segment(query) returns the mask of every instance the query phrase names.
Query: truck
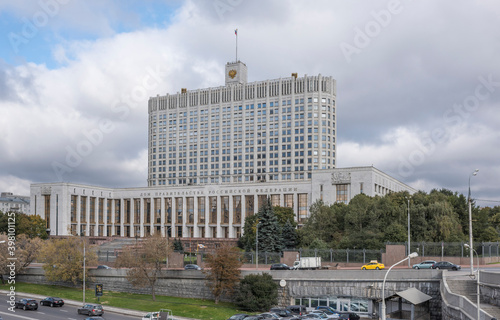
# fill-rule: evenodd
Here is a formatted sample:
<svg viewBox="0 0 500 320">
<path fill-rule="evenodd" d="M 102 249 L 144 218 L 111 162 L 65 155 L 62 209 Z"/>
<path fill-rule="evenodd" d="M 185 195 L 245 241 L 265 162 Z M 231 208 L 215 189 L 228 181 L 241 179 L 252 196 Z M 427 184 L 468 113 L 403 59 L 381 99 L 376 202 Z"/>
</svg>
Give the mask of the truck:
<svg viewBox="0 0 500 320">
<path fill-rule="evenodd" d="M 298 270 L 313 270 L 320 269 L 321 267 L 321 257 L 301 257 L 299 260 L 295 261 L 293 265 L 293 269 Z"/>
</svg>

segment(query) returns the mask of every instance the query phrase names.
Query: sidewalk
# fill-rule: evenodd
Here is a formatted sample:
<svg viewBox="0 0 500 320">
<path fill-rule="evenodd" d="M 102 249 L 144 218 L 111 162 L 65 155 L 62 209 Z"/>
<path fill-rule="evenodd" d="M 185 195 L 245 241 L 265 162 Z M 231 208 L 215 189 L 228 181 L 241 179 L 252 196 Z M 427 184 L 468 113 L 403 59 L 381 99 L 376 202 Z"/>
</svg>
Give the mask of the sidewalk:
<svg viewBox="0 0 500 320">
<path fill-rule="evenodd" d="M 104 311 L 106 315 L 106 312 L 111 312 L 119 314 L 132 316 L 136 316 L 140 319 L 148 312 L 144 311 L 140 311 L 115 307 L 103 305 Z M 16 291 L 16 300 L 18 299 L 17 297 L 23 297 L 36 299 L 38 303 L 43 299 L 47 297 L 42 295 L 26 293 Z M 67 300 L 63 298 L 65 305 L 70 305 L 74 306 L 79 307 L 83 306 L 83 301 Z M 197 320 L 194 319 L 176 316 L 174 315 L 174 319 L 183 320 Z M 6 290 L 0 290 L 0 293 L 5 294 L 10 293 Z M 159 311 L 157 310 L 150 310 L 153 311 Z"/>
</svg>

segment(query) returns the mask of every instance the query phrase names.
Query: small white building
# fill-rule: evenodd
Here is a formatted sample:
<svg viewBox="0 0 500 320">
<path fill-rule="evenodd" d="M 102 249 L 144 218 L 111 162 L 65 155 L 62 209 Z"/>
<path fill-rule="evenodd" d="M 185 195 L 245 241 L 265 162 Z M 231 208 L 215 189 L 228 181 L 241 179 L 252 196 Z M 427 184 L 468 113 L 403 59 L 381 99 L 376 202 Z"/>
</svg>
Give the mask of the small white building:
<svg viewBox="0 0 500 320">
<path fill-rule="evenodd" d="M 11 211 L 19 212 L 21 213 L 28 214 L 30 210 L 30 197 L 28 196 L 15 195 L 9 192 L 2 192 L 0 195 L 0 211 L 5 213 Z"/>
</svg>

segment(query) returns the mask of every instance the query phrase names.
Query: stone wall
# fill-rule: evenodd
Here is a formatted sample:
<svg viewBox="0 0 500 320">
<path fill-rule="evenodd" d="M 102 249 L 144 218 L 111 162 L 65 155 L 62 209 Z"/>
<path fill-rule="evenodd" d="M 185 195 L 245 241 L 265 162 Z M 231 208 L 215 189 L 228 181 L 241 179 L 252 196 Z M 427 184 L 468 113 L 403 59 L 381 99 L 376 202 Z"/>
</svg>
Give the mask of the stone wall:
<svg viewBox="0 0 500 320">
<path fill-rule="evenodd" d="M 382 283 L 385 272 L 373 270 L 362 271 L 358 270 L 306 270 L 302 271 L 291 270 L 287 271 L 274 271 L 270 273 L 277 284 L 284 279 L 287 285 L 279 288 L 279 306 L 294 304 L 294 297 L 323 296 L 350 296 L 371 299 L 375 305 L 382 297 Z M 392 270 L 390 276 L 386 281 L 385 292 L 386 297 L 410 287 L 414 287 L 434 298 L 429 301 L 430 319 L 441 319 L 441 303 L 440 290 L 441 272 L 436 270 L 414 270 L 410 273 L 406 270 Z M 205 281 L 205 276 L 201 271 L 170 270 L 163 271 L 156 288 L 156 294 L 181 297 L 213 299 L 213 295 L 207 287 Z M 94 288 L 96 283 L 102 283 L 105 291 L 112 291 L 151 294 L 150 289 L 134 287 L 126 280 L 126 270 L 116 269 L 93 269 L 88 272 L 94 279 L 88 282 L 88 288 Z M 45 278 L 43 268 L 28 268 L 24 274 L 18 275 L 17 280 L 24 282 L 73 286 L 72 284 L 48 282 Z M 241 277 L 252 274 L 265 272 L 242 271 Z M 231 301 L 229 297 L 223 297 L 221 301 Z"/>
<path fill-rule="evenodd" d="M 500 273 L 489 272 L 481 271 L 480 273 L 480 277 L 481 289 L 480 287 L 481 295 L 481 302 L 500 307 Z"/>
</svg>

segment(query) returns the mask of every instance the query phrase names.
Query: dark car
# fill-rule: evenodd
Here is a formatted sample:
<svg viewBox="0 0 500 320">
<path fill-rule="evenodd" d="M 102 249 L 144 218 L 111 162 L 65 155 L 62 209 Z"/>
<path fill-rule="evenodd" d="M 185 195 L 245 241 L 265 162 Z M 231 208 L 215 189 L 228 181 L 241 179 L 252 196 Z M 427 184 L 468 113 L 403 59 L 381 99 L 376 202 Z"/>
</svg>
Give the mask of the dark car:
<svg viewBox="0 0 500 320">
<path fill-rule="evenodd" d="M 271 308 L 269 312 L 274 313 L 281 317 L 290 317 L 294 315 L 288 310 L 284 308 Z"/>
<path fill-rule="evenodd" d="M 294 268 L 282 263 L 276 263 L 271 265 L 270 270 L 291 270 Z"/>
<path fill-rule="evenodd" d="M 441 261 L 439 262 L 434 263 L 431 268 L 434 269 L 443 269 L 454 270 L 454 271 L 462 269 L 460 265 L 457 265 L 447 261 Z"/>
<path fill-rule="evenodd" d="M 264 319 L 275 320 L 280 319 L 281 317 L 274 313 L 268 312 L 266 313 L 262 313 L 258 315 L 264 318 Z"/>
<path fill-rule="evenodd" d="M 83 320 L 106 320 L 102 317 L 98 316 L 90 316 L 92 317 L 88 317 Z"/>
<path fill-rule="evenodd" d="M 201 270 L 201 267 L 197 266 L 199 265 L 193 264 L 188 264 L 184 266 L 184 269 L 187 270 Z"/>
<path fill-rule="evenodd" d="M 246 314 L 236 314 L 232 316 L 227 320 L 242 320 L 250 315 Z"/>
<path fill-rule="evenodd" d="M 264 320 L 265 318 L 263 316 L 259 315 L 252 315 L 247 317 L 246 316 L 245 320 Z"/>
<path fill-rule="evenodd" d="M 307 313 L 305 305 L 291 305 L 286 307 L 286 309 L 290 311 L 292 314 L 297 315 L 303 315 Z"/>
<path fill-rule="evenodd" d="M 84 306 L 77 309 L 78 314 L 86 314 L 90 316 L 98 316 L 103 315 L 104 311 L 102 306 L 101 305 L 93 304 L 85 304 Z"/>
<path fill-rule="evenodd" d="M 40 305 L 43 306 L 48 306 L 52 307 L 57 306 L 63 307 L 64 303 L 63 299 L 55 297 L 48 297 L 40 301 Z"/>
<path fill-rule="evenodd" d="M 98 264 L 97 269 L 112 269 L 112 268 L 106 265 L 99 265 Z"/>
<path fill-rule="evenodd" d="M 340 319 L 357 320 L 361 319 L 360 318 L 360 316 L 355 313 L 340 313 L 339 318 Z"/>
<path fill-rule="evenodd" d="M 19 299 L 19 300 L 15 302 L 15 308 L 17 308 L 25 310 L 37 310 L 38 308 L 38 303 L 33 299 L 28 299 L 22 298 L 24 299 Z"/>
</svg>

